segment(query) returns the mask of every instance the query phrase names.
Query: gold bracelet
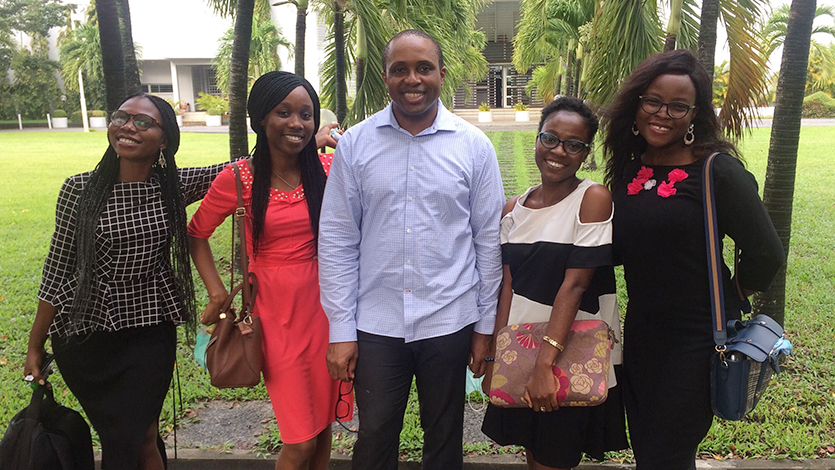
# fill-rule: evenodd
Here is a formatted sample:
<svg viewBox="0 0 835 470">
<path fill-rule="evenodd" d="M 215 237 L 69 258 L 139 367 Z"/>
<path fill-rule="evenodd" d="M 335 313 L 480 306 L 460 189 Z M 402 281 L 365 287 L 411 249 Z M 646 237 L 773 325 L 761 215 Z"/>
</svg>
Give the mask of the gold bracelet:
<svg viewBox="0 0 835 470">
<path fill-rule="evenodd" d="M 564 346 L 555 340 L 546 335 L 544 337 L 543 335 L 543 340 L 561 352 L 564 351 Z"/>
</svg>

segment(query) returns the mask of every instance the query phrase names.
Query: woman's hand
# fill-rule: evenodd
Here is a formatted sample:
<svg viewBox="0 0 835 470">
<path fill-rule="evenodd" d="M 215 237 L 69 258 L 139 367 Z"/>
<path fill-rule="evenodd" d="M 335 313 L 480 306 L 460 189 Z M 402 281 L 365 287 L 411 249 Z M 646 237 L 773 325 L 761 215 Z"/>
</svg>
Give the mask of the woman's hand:
<svg viewBox="0 0 835 470">
<path fill-rule="evenodd" d="M 559 409 L 557 398 L 553 371 L 550 365 L 537 364 L 534 368 L 533 372 L 526 385 L 525 400 L 534 411 L 539 412 L 549 412 Z"/>
<path fill-rule="evenodd" d="M 337 140 L 330 135 L 330 131 L 335 128 L 339 129 L 338 128 L 339 124 L 335 123 L 330 124 L 322 125 L 319 130 L 315 136 L 315 140 L 317 148 L 321 148 L 328 147 L 335 148 L 337 145 Z M 338 132 L 342 135 L 342 130 Z"/>
<path fill-rule="evenodd" d="M 200 320 L 202 324 L 208 326 L 217 323 L 220 319 L 220 311 L 229 293 L 225 290 L 221 293 L 210 295 L 210 300 L 203 312 Z"/>
<path fill-rule="evenodd" d="M 487 362 L 486 370 L 481 383 L 482 387 L 482 391 L 485 395 L 489 396 L 491 388 L 491 384 L 494 367 L 494 362 L 490 361 L 492 362 Z"/>
<path fill-rule="evenodd" d="M 27 376 L 31 375 L 33 377 L 33 381 L 41 385 L 45 384 L 44 378 L 40 376 L 40 371 L 43 359 L 46 352 L 42 346 L 39 348 L 29 348 L 27 354 L 24 365 L 24 375 Z"/>
</svg>

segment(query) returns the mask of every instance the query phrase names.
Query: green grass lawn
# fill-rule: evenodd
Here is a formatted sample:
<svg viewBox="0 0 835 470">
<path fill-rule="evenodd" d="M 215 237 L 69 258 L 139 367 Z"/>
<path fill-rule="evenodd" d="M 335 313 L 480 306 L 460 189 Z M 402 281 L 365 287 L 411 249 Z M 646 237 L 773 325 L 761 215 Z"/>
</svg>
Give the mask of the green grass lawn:
<svg viewBox="0 0 835 470">
<path fill-rule="evenodd" d="M 835 257 L 831 246 L 835 229 L 835 167 L 829 159 L 835 146 L 835 133 L 831 127 L 809 127 L 802 130 L 797 172 L 792 243 L 789 259 L 787 290 L 787 331 L 797 355 L 788 362 L 755 411 L 744 422 L 734 423 L 717 420 L 700 450 L 703 456 L 757 458 L 810 458 L 835 456 L 835 320 Z M 55 202 L 60 185 L 67 176 L 93 168 L 105 150 L 106 133 L 29 133 L 1 132 L 0 173 L 0 248 L 0 401 L 0 432 L 15 412 L 25 406 L 30 393 L 21 380 L 29 328 L 34 317 L 37 287 L 53 227 Z M 538 182 L 538 173 L 531 154 L 535 132 L 488 132 L 497 150 L 507 196 L 513 195 Z M 207 375 L 197 367 L 187 346 L 180 347 L 179 373 L 185 407 L 205 398 L 267 399 L 263 387 L 242 391 L 219 391 L 210 387 Z M 202 165 L 226 160 L 228 151 L 227 135 L 184 133 L 177 162 L 182 166 Z M 770 129 L 756 129 L 741 145 L 749 169 L 763 185 Z M 403 453 L 418 459 L 422 438 L 416 421 L 405 429 Z M 220 264 L 229 252 L 229 227 L 220 227 L 212 242 Z M 53 379 L 66 405 L 78 407 L 57 374 Z M 162 426 L 171 430 L 171 399 L 164 408 Z M 480 446 L 471 452 L 501 452 L 500 448 Z M 272 448 L 277 440 L 265 435 L 262 446 Z M 601 171 L 581 174 L 601 182 Z M 198 284 L 198 294 L 204 302 L 205 294 Z M 612 458 L 630 458 L 626 453 Z M 626 301 L 621 287 L 621 302 Z"/>
</svg>

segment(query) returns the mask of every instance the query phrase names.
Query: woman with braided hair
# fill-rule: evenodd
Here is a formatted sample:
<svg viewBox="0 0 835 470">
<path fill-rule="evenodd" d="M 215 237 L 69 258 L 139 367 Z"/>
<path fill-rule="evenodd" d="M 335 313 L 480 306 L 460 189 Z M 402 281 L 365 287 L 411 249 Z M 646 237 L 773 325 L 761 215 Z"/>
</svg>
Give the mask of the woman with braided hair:
<svg viewBox="0 0 835 470">
<path fill-rule="evenodd" d="M 56 224 L 39 289 L 37 314 L 31 331 L 24 371 L 28 380 L 44 383 L 39 371 L 43 359 L 46 336 L 50 334 L 55 358 L 64 380 L 79 401 L 100 437 L 104 470 L 162 469 L 166 466 L 164 448 L 158 433 L 158 418 L 172 377 L 176 347 L 176 324 L 194 324 L 195 300 L 188 253 L 186 206 L 202 198 L 224 164 L 200 168 L 177 168 L 174 156 L 179 148 L 179 131 L 172 107 L 156 96 L 141 93 L 127 97 L 111 115 L 108 133 L 109 147 L 94 170 L 67 178 L 59 193 L 56 212 Z"/>
<path fill-rule="evenodd" d="M 313 137 L 319 127 L 319 100 L 311 85 L 303 78 L 289 72 L 268 72 L 253 84 L 248 103 L 248 111 L 257 140 L 252 156 L 229 165 L 217 178 L 189 224 L 193 260 L 206 286 L 210 300 L 200 321 L 210 325 L 219 319 L 219 310 L 228 294 L 216 268 L 208 239 L 212 233 L 237 207 L 236 179 L 232 165 L 239 169 L 243 184 L 242 193 L 246 210 L 247 248 L 250 258 L 249 270 L 256 275 L 259 285 L 254 309 L 262 324 L 263 374 L 284 444 L 276 465 L 276 469 L 327 469 L 331 449 L 331 424 L 336 418 L 336 407 L 339 402 L 339 382 L 330 378 L 325 358 L 329 337 L 328 322 L 319 300 L 317 240 L 321 202 L 332 155 L 320 155 Z M 346 416 L 353 409 L 349 399 L 344 405 Z"/>
</svg>

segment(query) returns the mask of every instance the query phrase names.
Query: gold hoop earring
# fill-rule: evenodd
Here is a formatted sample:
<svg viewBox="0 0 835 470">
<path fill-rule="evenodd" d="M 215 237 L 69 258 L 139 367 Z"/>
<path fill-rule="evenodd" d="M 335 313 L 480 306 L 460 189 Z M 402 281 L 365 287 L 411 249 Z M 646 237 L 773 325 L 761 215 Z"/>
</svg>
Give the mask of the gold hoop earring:
<svg viewBox="0 0 835 470">
<path fill-rule="evenodd" d="M 639 128 L 638 130 L 637 123 L 633 121 L 633 125 L 631 131 L 634 136 L 638 136 L 640 133 Z"/>
<path fill-rule="evenodd" d="M 157 163 L 160 168 L 166 168 L 166 162 L 164 154 L 162 149 L 160 149 L 159 156 Z"/>
<path fill-rule="evenodd" d="M 688 145 L 692 145 L 695 139 L 694 128 L 694 124 L 691 123 L 685 136 L 684 137 L 684 144 L 690 146 Z"/>
</svg>

